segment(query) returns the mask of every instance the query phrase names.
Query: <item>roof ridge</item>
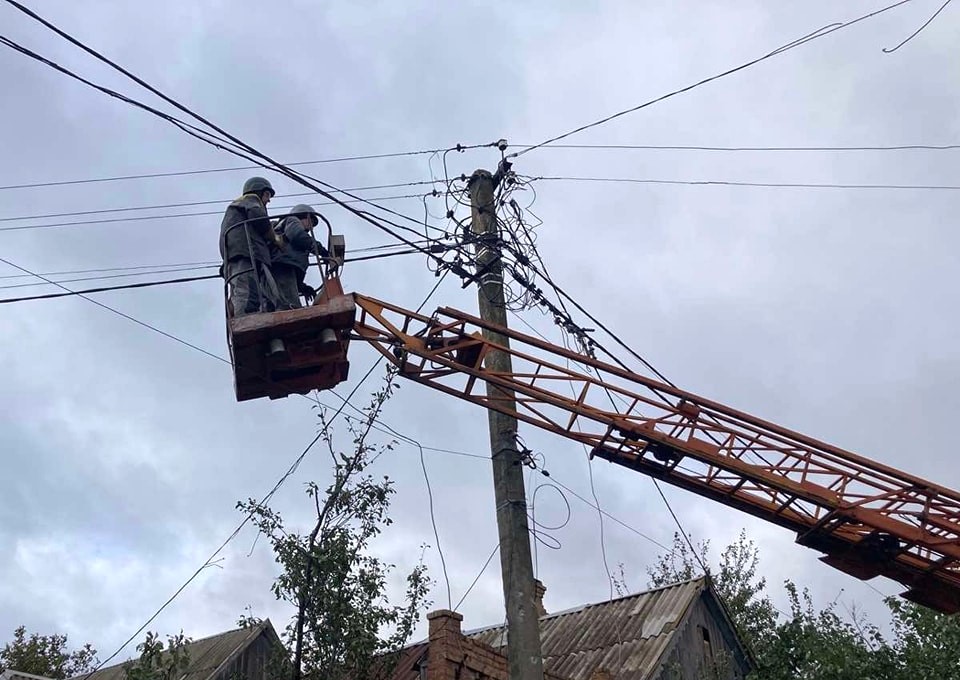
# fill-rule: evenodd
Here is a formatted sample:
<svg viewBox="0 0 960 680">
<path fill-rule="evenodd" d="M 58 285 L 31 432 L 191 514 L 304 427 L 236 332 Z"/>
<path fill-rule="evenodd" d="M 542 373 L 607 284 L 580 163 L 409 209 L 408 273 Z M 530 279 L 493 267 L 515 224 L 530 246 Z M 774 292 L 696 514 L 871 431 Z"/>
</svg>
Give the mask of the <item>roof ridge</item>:
<svg viewBox="0 0 960 680">
<path fill-rule="evenodd" d="M 224 638 L 230 635 L 244 631 L 248 633 L 243 640 L 246 641 L 253 636 L 267 629 L 270 624 L 269 619 L 265 619 L 259 623 L 248 627 L 239 626 L 226 631 L 205 636 L 201 638 L 192 639 L 184 645 L 188 647 L 217 638 Z M 100 668 L 92 673 L 95 674 L 122 666 L 133 661 L 135 661 L 136 657 L 131 657 L 122 661 L 106 666 Z M 165 648 L 162 653 L 166 654 L 169 651 Z M 205 665 L 201 670 L 206 669 Z M 77 678 L 82 676 L 74 676 Z"/>
<path fill-rule="evenodd" d="M 543 622 L 557 617 L 564 616 L 579 612 L 592 607 L 605 605 L 640 597 L 661 591 L 686 585 L 699 581 L 706 583 L 706 574 L 695 577 L 621 596 L 608 600 L 583 604 L 539 617 L 538 621 Z M 498 623 L 464 631 L 462 635 L 471 636 L 490 631 L 507 628 L 504 624 Z"/>
</svg>

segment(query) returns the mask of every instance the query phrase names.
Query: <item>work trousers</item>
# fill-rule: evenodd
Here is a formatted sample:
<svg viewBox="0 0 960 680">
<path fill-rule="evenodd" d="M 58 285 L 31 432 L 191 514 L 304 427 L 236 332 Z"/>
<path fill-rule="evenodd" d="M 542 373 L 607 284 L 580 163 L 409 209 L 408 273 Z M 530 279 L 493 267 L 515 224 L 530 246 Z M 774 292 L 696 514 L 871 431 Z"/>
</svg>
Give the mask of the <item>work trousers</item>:
<svg viewBox="0 0 960 680">
<path fill-rule="evenodd" d="M 226 278 L 230 286 L 230 300 L 234 316 L 239 316 L 252 313 L 275 311 L 279 307 L 280 296 L 277 285 L 269 266 L 262 262 L 256 262 L 256 268 L 248 258 L 236 258 L 227 262 L 225 269 Z"/>
<path fill-rule="evenodd" d="M 278 308 L 295 309 L 302 307 L 299 294 L 299 284 L 302 274 L 301 270 L 289 265 L 280 263 L 275 263 L 272 267 L 272 271 L 279 291 L 281 303 Z"/>
</svg>

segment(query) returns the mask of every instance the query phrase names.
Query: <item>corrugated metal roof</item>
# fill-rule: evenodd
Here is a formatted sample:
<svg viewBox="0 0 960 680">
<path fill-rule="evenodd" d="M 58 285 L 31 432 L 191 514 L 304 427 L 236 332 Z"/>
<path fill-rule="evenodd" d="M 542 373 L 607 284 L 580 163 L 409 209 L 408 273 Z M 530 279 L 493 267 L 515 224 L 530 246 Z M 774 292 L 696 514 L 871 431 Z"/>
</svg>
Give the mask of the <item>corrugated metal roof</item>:
<svg viewBox="0 0 960 680">
<path fill-rule="evenodd" d="M 571 680 L 589 680 L 594 671 L 601 669 L 616 670 L 617 680 L 645 680 L 656 668 L 669 645 L 678 623 L 707 586 L 704 577 L 605 602 L 587 605 L 540 618 L 542 649 L 545 670 Z M 505 628 L 501 625 L 475 631 L 469 631 L 464 634 L 497 648 L 505 646 Z"/>
<path fill-rule="evenodd" d="M 245 629 L 238 629 L 193 641 L 186 646 L 189 657 L 189 665 L 181 680 L 206 680 L 227 660 L 235 653 L 245 648 L 271 626 L 269 620 L 258 625 Z M 88 680 L 125 680 L 124 663 L 119 664 L 101 669 L 92 674 Z M 79 679 L 87 676 L 78 676 Z"/>
</svg>

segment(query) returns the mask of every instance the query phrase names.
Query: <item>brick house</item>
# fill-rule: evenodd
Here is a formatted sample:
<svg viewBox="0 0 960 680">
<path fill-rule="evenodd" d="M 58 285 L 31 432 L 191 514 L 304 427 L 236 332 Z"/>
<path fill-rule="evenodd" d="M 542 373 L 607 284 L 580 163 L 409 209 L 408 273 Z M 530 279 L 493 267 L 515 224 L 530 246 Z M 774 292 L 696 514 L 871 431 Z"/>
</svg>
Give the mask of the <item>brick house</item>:
<svg viewBox="0 0 960 680">
<path fill-rule="evenodd" d="M 595 604 L 586 605 L 549 615 L 542 609 L 543 586 L 539 590 L 540 624 L 545 674 L 552 680 L 692 680 L 720 678 L 733 680 L 745 677 L 755 667 L 751 656 L 739 638 L 708 577 L 700 578 Z M 454 611 L 440 610 L 428 614 L 429 639 L 405 649 L 390 680 L 507 680 L 506 635 L 503 625 L 465 631 L 461 627 L 463 617 Z"/>
</svg>

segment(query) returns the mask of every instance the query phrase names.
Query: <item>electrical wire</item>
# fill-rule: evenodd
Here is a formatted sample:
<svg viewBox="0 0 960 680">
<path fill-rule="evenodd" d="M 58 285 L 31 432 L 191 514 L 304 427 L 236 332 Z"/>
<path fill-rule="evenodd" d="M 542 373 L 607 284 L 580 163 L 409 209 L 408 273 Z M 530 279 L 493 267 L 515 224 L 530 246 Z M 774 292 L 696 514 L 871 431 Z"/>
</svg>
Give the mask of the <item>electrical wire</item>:
<svg viewBox="0 0 960 680">
<path fill-rule="evenodd" d="M 417 445 L 419 452 L 419 459 L 428 495 L 428 500 L 431 523 L 435 538 L 437 542 L 446 587 L 448 603 L 448 607 L 453 611 L 452 602 L 452 593 L 444 555 L 440 543 L 439 534 L 436 522 L 435 513 L 433 492 L 425 462 L 423 446 Z"/>
<path fill-rule="evenodd" d="M 219 262 L 211 261 L 198 261 L 196 262 L 177 263 L 154 265 L 140 265 L 106 268 L 80 269 L 49 272 L 42 272 L 41 275 L 46 276 L 70 275 L 79 274 L 116 272 L 136 270 L 165 269 L 195 266 L 199 267 L 209 265 L 217 265 Z M 29 275 L 21 274 L 15 274 L 13 275 L 0 275 L 0 280 L 20 278 L 27 278 Z"/>
<path fill-rule="evenodd" d="M 616 523 L 640 537 L 669 552 L 673 552 L 672 549 L 648 535 L 607 512 L 588 499 L 582 496 L 566 485 L 561 482 L 551 473 L 550 477 L 555 483 L 574 497 L 600 513 L 605 517 Z"/>
<path fill-rule="evenodd" d="M 500 543 L 498 543 L 488 557 L 479 572 L 456 605 L 453 609 L 453 611 L 458 611 L 460 607 L 473 589 L 500 548 Z"/>
<path fill-rule="evenodd" d="M 678 180 L 635 178 L 557 176 L 556 176 L 531 177 L 531 181 L 563 181 L 597 183 L 623 183 L 660 185 L 715 186 L 766 188 L 810 189 L 874 190 L 933 190 L 956 191 L 960 190 L 960 185 L 925 185 L 868 183 L 862 184 L 827 183 L 771 182 L 760 182 L 725 180 Z"/>
<path fill-rule="evenodd" d="M 6 217 L 0 217 L 0 222 L 33 220 L 66 217 L 83 216 L 124 212 L 169 209 L 173 208 L 192 207 L 206 205 L 228 205 L 234 198 L 210 200 L 150 205 L 100 209 L 70 212 Z M 421 180 L 404 182 L 355 187 L 342 191 L 366 191 L 401 188 L 427 185 L 433 183 L 429 180 Z M 274 194 L 273 199 L 311 196 L 316 193 L 312 192 L 307 192 L 283 194 Z"/>
<path fill-rule="evenodd" d="M 210 275 L 145 282 L 115 286 L 109 286 L 78 290 L 63 289 L 67 292 L 54 293 L 12 298 L 6 298 L 0 299 L 0 304 L 4 304 L 76 296 L 83 296 L 87 294 L 104 292 L 152 287 L 217 279 L 223 279 L 218 273 Z M 416 254 L 420 251 L 409 250 L 405 251 L 345 259 L 345 262 L 356 262 L 372 260 L 399 255 Z M 45 279 L 45 283 L 21 284 L 13 286 L 0 286 L 0 290 L 24 286 L 43 285 L 53 285 L 63 288 L 60 284 L 69 281 L 54 281 Z M 96 280 L 115 277 L 98 277 L 93 279 L 77 279 L 80 280 Z M 155 274 L 164 272 L 149 272 L 143 275 Z M 177 271 L 189 271 L 187 270 L 173 270 Z M 40 274 L 35 276 L 43 278 Z"/>
<path fill-rule="evenodd" d="M 727 152 L 839 152 L 940 151 L 960 149 L 960 144 L 919 144 L 856 146 L 716 146 L 694 145 L 588 144 L 551 144 L 540 148 L 548 149 L 587 150 L 649 150 Z M 39 182 L 0 186 L 0 191 L 35 188 L 39 188 L 132 180 L 174 177 L 257 169 L 262 167 L 252 164 L 234 167 L 148 173 L 69 180 Z M 441 148 L 402 152 L 350 156 L 284 163 L 289 167 L 295 167 L 363 160 L 382 159 L 410 156 L 439 154 L 451 148 Z M 510 144 L 508 148 L 522 149 L 533 148 L 536 144 Z M 480 148 L 487 145 L 469 145 L 463 149 Z"/>
<path fill-rule="evenodd" d="M 588 150 L 657 150 L 721 152 L 842 152 L 905 151 L 939 151 L 960 149 L 960 144 L 949 144 L 941 145 L 919 144 L 876 146 L 712 146 L 690 145 L 651 145 L 629 144 L 551 144 L 540 148 L 547 149 Z M 511 144 L 510 148 L 531 149 L 537 146 L 530 144 Z"/>
<path fill-rule="evenodd" d="M 72 278 L 66 279 L 59 279 L 56 283 L 70 283 L 90 281 L 110 280 L 121 278 L 139 277 L 162 274 L 179 273 L 217 268 L 219 264 L 212 264 L 210 265 L 165 269 L 161 269 L 145 272 L 129 272 L 105 275 Z M 27 287 L 44 286 L 51 285 L 45 282 L 29 282 L 4 285 L 0 286 L 0 290 L 17 289 Z"/>
<path fill-rule="evenodd" d="M 320 180 L 307 176 L 279 163 L 158 90 L 117 64 L 63 31 L 14 0 L 5 1 L 73 44 L 127 77 L 181 111 L 186 113 L 217 133 L 213 134 L 173 117 L 143 103 L 92 82 L 1 35 L 0 42 L 17 51 L 83 83 L 103 93 L 148 112 L 172 124 L 182 131 L 198 139 L 269 170 L 274 170 L 339 205 L 355 216 L 399 240 L 411 245 L 410 241 L 390 227 L 418 232 L 381 217 L 376 217 L 367 212 L 354 208 L 345 201 L 334 196 L 330 191 L 340 191 L 350 198 L 359 200 L 378 210 L 393 212 L 384 207 Z M 426 255 L 440 263 L 441 259 L 424 250 Z M 402 216 L 420 225 L 420 221 L 406 216 Z"/>
<path fill-rule="evenodd" d="M 83 297 L 89 294 L 112 291 L 154 287 L 164 285 L 168 285 L 223 278 L 218 274 L 212 275 L 181 278 L 116 286 L 102 287 L 79 290 L 71 290 L 67 292 L 54 293 L 12 298 L 0 299 L 0 304 L 5 304 L 77 296 Z M 50 285 L 59 285 L 55 282 Z"/>
<path fill-rule="evenodd" d="M 77 296 L 99 307 L 139 325 L 220 361 L 225 360 L 215 354 L 190 343 L 160 329 L 90 297 L 81 292 L 72 290 L 63 285 L 35 273 L 0 256 L 0 262 L 24 273 L 44 280 L 48 283 L 58 287 L 68 294 Z"/>
<path fill-rule="evenodd" d="M 108 218 L 89 220 L 83 220 L 45 224 L 10 226 L 0 227 L 0 232 L 9 231 L 17 231 L 52 228 L 127 222 L 136 222 L 193 217 L 203 217 L 223 214 L 223 209 L 214 211 L 209 211 L 178 213 L 162 215 Z M 378 201 L 387 201 L 407 199 L 420 199 L 424 194 L 414 193 L 380 197 L 374 197 Z M 325 201 L 317 202 L 314 207 L 318 206 L 337 205 L 341 203 L 365 203 L 370 202 L 365 198 L 353 198 L 342 201 Z M 286 210 L 292 209 L 292 204 L 281 209 Z"/>
<path fill-rule="evenodd" d="M 147 275 L 159 272 L 147 270 L 172 270 L 192 268 L 202 269 L 213 266 L 219 266 L 220 260 L 212 261 L 203 261 L 161 264 L 65 270 L 49 272 L 42 272 L 40 276 L 54 276 L 80 274 L 105 273 L 139 271 L 139 275 Z M 403 249 L 403 244 L 389 243 L 380 245 L 363 247 L 352 249 L 350 253 L 378 253 L 376 257 L 395 254 L 405 254 L 409 251 Z M 426 239 L 418 243 L 418 245 L 429 245 L 437 249 L 438 253 L 443 246 L 435 239 Z M 14 274 L 10 275 L 0 275 L 0 280 L 30 278 L 30 275 L 22 274 Z M 370 258 L 366 256 L 345 258 L 345 262 L 363 261 Z M 381 252 L 390 250 L 394 252 Z"/>
<path fill-rule="evenodd" d="M 517 152 L 510 154 L 510 157 L 517 157 L 535 149 L 548 145 L 589 129 L 597 127 L 621 117 L 638 111 L 711 82 L 728 76 L 823 37 L 894 9 L 910 2 L 910 0 L 899 0 L 899 1 L 849 21 L 832 23 L 786 44 L 764 55 L 679 89 L 672 91 L 633 107 L 626 109 L 553 137 Z"/>
<path fill-rule="evenodd" d="M 262 167 L 258 165 L 246 165 L 223 168 L 165 172 L 145 173 L 131 175 L 42 182 L 0 186 L 0 191 L 20 189 L 39 188 L 132 180 L 187 176 L 245 170 L 258 169 Z M 288 167 L 293 167 L 337 163 L 351 161 L 394 158 L 401 157 L 431 154 L 445 150 L 441 148 L 403 152 L 351 156 L 284 163 Z M 478 148 L 484 145 L 476 145 L 463 148 Z"/>
<path fill-rule="evenodd" d="M 936 18 L 953 0 L 946 0 L 935 13 L 924 23 L 909 36 L 893 48 L 883 48 L 883 53 L 892 53 L 898 50 L 913 39 L 929 25 L 933 22 Z"/>
<path fill-rule="evenodd" d="M 664 493 L 658 482 L 655 478 L 650 478 L 678 528 L 679 532 L 683 537 L 695 558 L 703 571 L 704 575 L 709 576 L 710 572 L 709 568 L 705 563 L 695 548 L 689 535 L 685 530 Z"/>
</svg>

